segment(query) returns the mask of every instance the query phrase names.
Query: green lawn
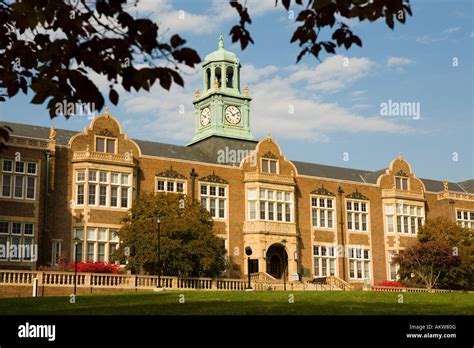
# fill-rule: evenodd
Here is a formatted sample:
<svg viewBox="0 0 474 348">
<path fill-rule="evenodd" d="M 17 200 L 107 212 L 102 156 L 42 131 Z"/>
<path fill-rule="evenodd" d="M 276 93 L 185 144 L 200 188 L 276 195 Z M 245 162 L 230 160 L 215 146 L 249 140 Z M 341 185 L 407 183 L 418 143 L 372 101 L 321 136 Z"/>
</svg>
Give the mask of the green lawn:
<svg viewBox="0 0 474 348">
<path fill-rule="evenodd" d="M 183 315 L 259 315 L 263 314 L 272 315 L 301 314 L 312 315 L 343 315 L 380 314 L 395 315 L 474 314 L 474 294 L 464 293 L 403 293 L 403 303 L 399 303 L 399 293 L 367 292 L 360 291 L 344 292 L 331 292 L 327 291 L 315 292 L 222 292 L 200 291 L 166 291 L 162 292 L 136 292 L 106 295 L 77 296 L 75 304 L 70 304 L 69 297 L 9 298 L 0 299 L 0 315 L 18 314 L 23 315 L 77 314 L 82 315 L 148 315 L 172 314 Z M 289 303 L 289 294 L 294 295 L 294 303 Z M 185 303 L 179 303 L 180 295 L 184 295 Z"/>
</svg>

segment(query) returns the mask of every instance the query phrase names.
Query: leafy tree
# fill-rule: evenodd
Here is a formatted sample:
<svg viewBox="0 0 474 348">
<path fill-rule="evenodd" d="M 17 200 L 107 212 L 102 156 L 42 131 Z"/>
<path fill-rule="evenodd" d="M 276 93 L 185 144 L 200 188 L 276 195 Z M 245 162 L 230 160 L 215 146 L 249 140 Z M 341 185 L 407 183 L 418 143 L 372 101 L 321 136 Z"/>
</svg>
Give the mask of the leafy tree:
<svg viewBox="0 0 474 348">
<path fill-rule="evenodd" d="M 92 111 L 101 110 L 104 104 L 104 95 L 90 78 L 92 71 L 107 78 L 110 83 L 108 97 L 113 104 L 118 104 L 119 96 L 114 86 L 120 84 L 129 93 L 131 89 L 148 91 L 157 80 L 164 89 L 169 89 L 172 83 L 184 86 L 179 67 L 181 63 L 193 68 L 201 59 L 194 49 L 183 46 L 187 42 L 177 34 L 171 35 L 169 40 L 163 40 L 163 30 L 159 31 L 157 24 L 146 18 L 135 18 L 129 11 L 137 1 L 128 4 L 126 0 L 0 0 L 0 102 L 13 97 L 21 91 L 25 94 L 31 89 L 34 93 L 32 104 L 42 104 L 49 100 L 47 106 L 51 119 L 61 113 L 68 118 L 72 112 L 67 108 L 58 113 L 58 105 L 86 104 Z M 293 4 L 302 8 L 295 17 L 299 24 L 290 41 L 298 42 L 301 50 L 297 57 L 299 62 L 305 54 L 311 54 L 318 59 L 322 49 L 331 54 L 336 53 L 336 46 L 348 49 L 354 44 L 362 47 L 362 40 L 352 32 L 342 19 L 355 19 L 372 22 L 384 18 L 387 25 L 393 29 L 395 20 L 405 24 L 407 14 L 412 15 L 409 0 L 306 0 L 294 0 Z M 247 7 L 236 0 L 230 0 L 230 4 L 238 13 L 241 21 L 229 31 L 233 42 L 240 42 L 242 49 L 254 42 L 246 26 L 252 22 Z M 330 38 L 322 39 L 324 27 L 334 30 Z M 289 11 L 292 0 L 280 0 L 283 7 Z M 275 7 L 280 3 L 276 0 Z"/>
<path fill-rule="evenodd" d="M 131 249 L 127 267 L 137 272 L 141 270 L 156 274 L 158 269 L 158 255 L 157 251 L 158 239 L 156 215 L 159 213 L 161 217 L 161 241 L 160 250 L 162 265 L 162 274 L 176 276 L 219 276 L 227 267 L 225 255 L 226 251 L 219 238 L 213 232 L 213 222 L 207 210 L 201 206 L 198 202 L 180 194 L 168 194 L 164 193 L 152 194 L 145 193 L 135 202 L 118 234 L 121 241 L 120 246 L 116 253 L 116 257 L 123 257 L 126 246 Z"/>
<path fill-rule="evenodd" d="M 425 243 L 418 243 L 404 250 L 400 251 L 398 255 L 394 258 L 394 262 L 398 263 L 400 267 L 400 274 L 402 282 L 410 279 L 412 274 L 424 283 L 426 287 L 430 290 L 436 286 L 439 279 L 453 267 L 460 265 L 460 258 L 453 255 L 452 248 L 445 243 L 437 241 L 430 241 Z"/>
<path fill-rule="evenodd" d="M 306 0 L 281 0 L 281 4 L 288 12 L 292 3 L 303 8 L 296 16 L 296 22 L 301 23 L 294 32 L 290 43 L 298 41 L 301 50 L 297 57 L 298 63 L 305 54 L 312 54 L 317 60 L 323 48 L 327 53 L 334 54 L 336 46 L 344 46 L 347 50 L 354 44 L 362 46 L 361 38 L 353 34 L 348 25 L 344 23 L 343 19 L 357 19 L 361 22 L 367 20 L 371 22 L 384 18 L 388 27 L 394 30 L 395 20 L 403 24 L 406 20 L 407 14 L 412 15 L 409 0 Z M 245 49 L 249 42 L 254 43 L 250 33 L 246 28 L 246 23 L 251 24 L 252 22 L 247 8 L 238 1 L 230 1 L 230 5 L 236 9 L 240 17 L 239 23 L 232 28 L 230 32 L 233 42 L 240 42 L 242 49 Z M 330 39 L 321 39 L 323 29 L 327 27 L 332 28 L 336 25 L 337 29 L 334 30 Z M 278 6 L 278 0 L 275 0 L 275 5 Z"/>
<path fill-rule="evenodd" d="M 474 289 L 474 254 L 473 231 L 467 228 L 462 227 L 446 218 L 439 217 L 433 220 L 428 220 L 419 232 L 418 236 L 420 243 L 425 243 L 431 241 L 438 241 L 443 242 L 450 246 L 454 255 L 458 255 L 461 261 L 460 265 L 455 267 L 451 267 L 450 270 L 439 279 L 439 286 L 443 288 L 458 289 Z"/>
</svg>

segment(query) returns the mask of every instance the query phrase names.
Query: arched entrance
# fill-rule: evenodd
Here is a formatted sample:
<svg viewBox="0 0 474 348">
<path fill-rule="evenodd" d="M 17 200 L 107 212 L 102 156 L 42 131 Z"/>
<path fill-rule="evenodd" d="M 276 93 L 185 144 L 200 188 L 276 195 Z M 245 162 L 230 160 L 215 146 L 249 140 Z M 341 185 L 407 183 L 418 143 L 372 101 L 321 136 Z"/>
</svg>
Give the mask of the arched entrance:
<svg viewBox="0 0 474 348">
<path fill-rule="evenodd" d="M 282 279 L 284 270 L 285 270 L 287 274 L 287 267 L 284 266 L 288 264 L 288 257 L 284 247 L 280 244 L 274 244 L 269 247 L 266 253 L 266 272 L 277 279 Z"/>
</svg>

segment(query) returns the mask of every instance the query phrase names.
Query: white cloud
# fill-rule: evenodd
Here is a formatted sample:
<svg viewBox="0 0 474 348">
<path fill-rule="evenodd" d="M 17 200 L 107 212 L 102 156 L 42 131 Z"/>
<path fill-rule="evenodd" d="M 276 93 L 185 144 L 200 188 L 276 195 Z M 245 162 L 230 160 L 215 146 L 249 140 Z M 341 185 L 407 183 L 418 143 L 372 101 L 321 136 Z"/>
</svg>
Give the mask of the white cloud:
<svg viewBox="0 0 474 348">
<path fill-rule="evenodd" d="M 348 58 L 341 55 L 336 55 L 326 59 L 321 63 L 312 68 L 305 65 L 297 66 L 293 68 L 298 70 L 291 76 L 291 82 L 297 82 L 301 81 L 307 83 L 306 88 L 313 91 L 317 91 L 329 93 L 337 92 L 349 86 L 369 74 L 375 63 L 366 58 Z"/>
<path fill-rule="evenodd" d="M 243 65 L 241 78 L 242 84 L 249 83 L 252 100 L 251 109 L 251 121 L 254 137 L 261 138 L 269 131 L 278 138 L 291 139 L 303 139 L 314 142 L 329 141 L 332 133 L 402 133 L 410 131 L 409 127 L 375 115 L 364 115 L 354 110 L 368 108 L 369 104 L 358 104 L 350 109 L 312 97 L 313 90 L 308 90 L 304 85 L 309 85 L 320 89 L 331 86 L 339 90 L 344 83 L 350 83 L 365 76 L 372 63 L 365 58 L 351 58 L 353 70 L 341 70 L 336 67 L 340 57 L 331 57 L 326 59 L 322 64 L 314 68 L 302 66 L 303 70 L 292 66 L 281 68 L 271 65 L 259 68 L 252 65 Z M 168 93 L 157 85 L 153 87 L 149 94 L 145 93 L 124 96 L 124 109 L 131 114 L 126 118 L 131 122 L 127 126 L 137 137 L 153 139 L 160 141 L 174 140 L 183 143 L 190 141 L 194 131 L 194 108 L 192 104 L 194 90 L 201 87 L 202 81 L 201 72 L 185 76 L 185 89 L 174 85 Z M 364 91 L 354 91 L 355 95 L 363 95 Z M 315 81 L 322 78 L 321 82 Z"/>
<path fill-rule="evenodd" d="M 447 29 L 442 32 L 444 33 L 453 33 L 458 31 L 462 28 L 459 26 L 455 27 L 452 27 Z"/>
<path fill-rule="evenodd" d="M 418 37 L 416 38 L 416 42 L 427 45 L 433 43 L 446 40 L 446 38 L 444 37 L 431 37 L 427 35 L 423 35 L 425 36 Z"/>
<path fill-rule="evenodd" d="M 415 61 L 411 59 L 402 57 L 393 57 L 393 56 L 387 58 L 387 66 L 390 67 L 395 67 L 413 64 L 415 63 Z"/>
</svg>

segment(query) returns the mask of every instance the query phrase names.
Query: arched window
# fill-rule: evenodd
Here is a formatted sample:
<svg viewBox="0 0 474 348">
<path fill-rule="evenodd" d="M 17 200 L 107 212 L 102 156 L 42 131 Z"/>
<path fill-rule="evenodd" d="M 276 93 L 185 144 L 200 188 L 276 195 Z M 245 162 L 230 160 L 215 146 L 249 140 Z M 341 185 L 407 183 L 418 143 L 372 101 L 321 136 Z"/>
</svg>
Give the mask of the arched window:
<svg viewBox="0 0 474 348">
<path fill-rule="evenodd" d="M 222 85 L 221 74 L 222 76 L 221 69 L 222 68 L 218 67 L 215 70 L 215 78 L 218 82 L 219 83 L 219 87 L 223 86 Z"/>
<path fill-rule="evenodd" d="M 206 90 L 209 90 L 211 87 L 211 72 L 209 68 L 206 71 Z"/>
<path fill-rule="evenodd" d="M 229 66 L 226 70 L 226 86 L 229 88 L 233 88 L 233 83 L 234 71 L 233 67 Z"/>
</svg>

